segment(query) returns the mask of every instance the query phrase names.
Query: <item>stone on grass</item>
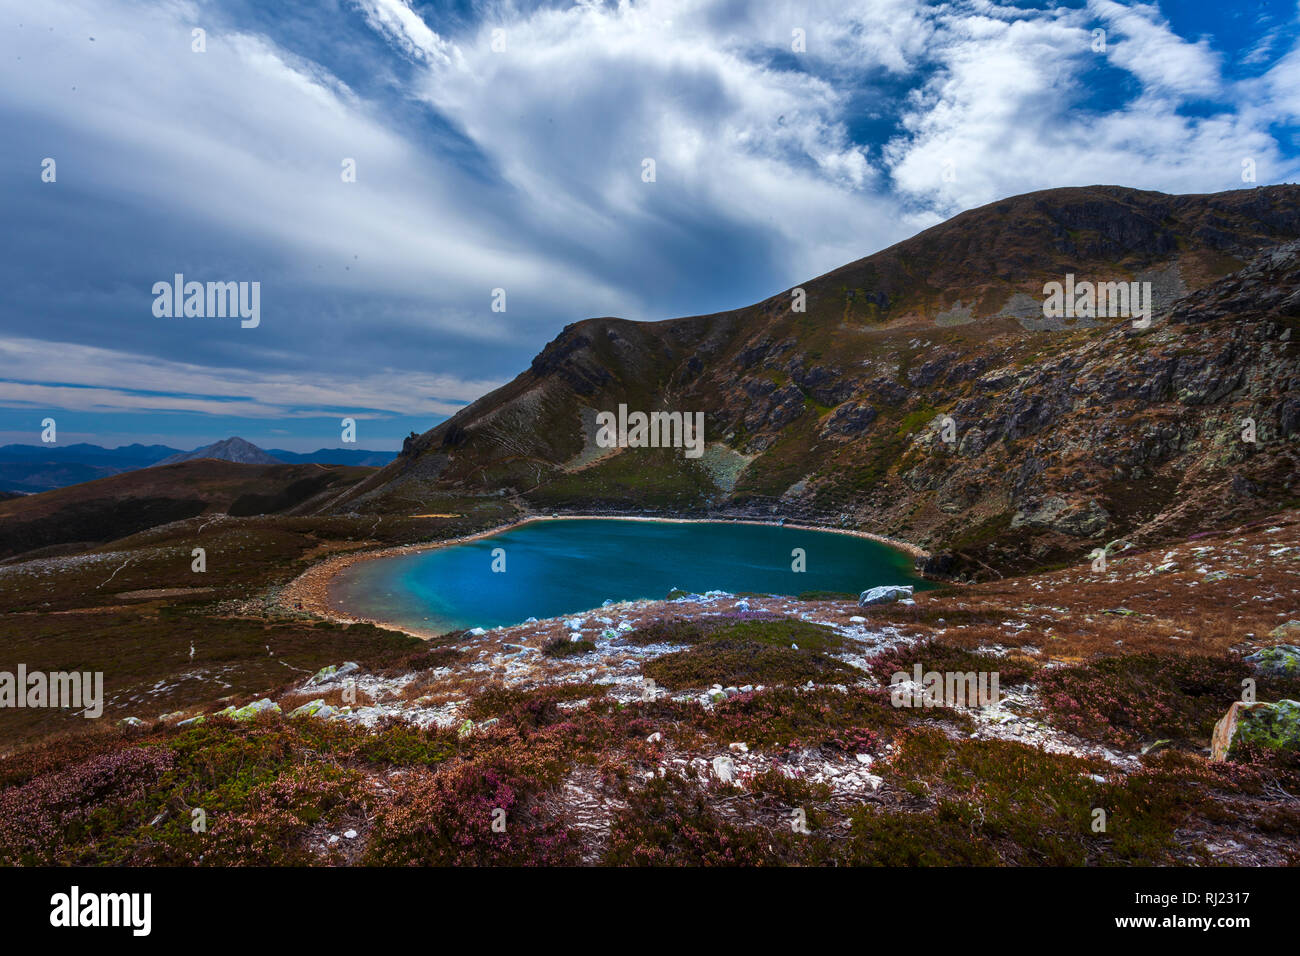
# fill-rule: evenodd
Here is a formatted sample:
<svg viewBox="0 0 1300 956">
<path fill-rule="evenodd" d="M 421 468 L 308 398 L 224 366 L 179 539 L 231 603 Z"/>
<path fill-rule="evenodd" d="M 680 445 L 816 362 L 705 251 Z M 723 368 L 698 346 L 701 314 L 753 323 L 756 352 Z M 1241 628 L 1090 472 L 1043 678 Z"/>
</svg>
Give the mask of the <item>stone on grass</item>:
<svg viewBox="0 0 1300 956">
<path fill-rule="evenodd" d="M 307 681 L 307 686 L 329 683 L 336 681 L 359 670 L 359 665 L 354 662 L 346 662 L 341 665 L 330 665 L 321 669 Z"/>
<path fill-rule="evenodd" d="M 730 757 L 724 756 L 718 756 L 713 759 L 712 763 L 714 774 L 720 782 L 725 784 L 732 783 L 735 779 L 735 766 Z"/>
<path fill-rule="evenodd" d="M 878 604 L 891 603 L 903 598 L 911 598 L 913 593 L 913 585 L 903 586 L 880 586 L 862 592 L 859 598 L 859 606 L 864 607 Z"/>
<path fill-rule="evenodd" d="M 337 712 L 336 708 L 328 704 L 322 699 L 318 698 L 303 704 L 296 708 L 288 715 L 292 718 L 303 717 L 313 717 L 324 719 L 334 716 Z"/>
<path fill-rule="evenodd" d="M 1246 657 L 1245 662 L 1252 664 L 1257 673 L 1275 676 L 1290 677 L 1300 676 L 1300 648 L 1295 645 L 1282 644 L 1262 649 Z"/>
<path fill-rule="evenodd" d="M 1246 703 L 1239 701 L 1233 703 L 1223 718 L 1216 724 L 1211 741 L 1211 760 L 1216 762 L 1229 761 L 1240 746 L 1247 745 L 1269 750 L 1300 751 L 1300 701 L 1282 700 L 1275 703 L 1261 702 Z"/>
<path fill-rule="evenodd" d="M 279 705 L 268 698 L 263 698 L 239 708 L 231 706 L 219 712 L 219 716 L 226 716 L 234 720 L 247 721 L 255 719 L 261 713 L 271 713 L 278 714 L 282 712 Z"/>
</svg>

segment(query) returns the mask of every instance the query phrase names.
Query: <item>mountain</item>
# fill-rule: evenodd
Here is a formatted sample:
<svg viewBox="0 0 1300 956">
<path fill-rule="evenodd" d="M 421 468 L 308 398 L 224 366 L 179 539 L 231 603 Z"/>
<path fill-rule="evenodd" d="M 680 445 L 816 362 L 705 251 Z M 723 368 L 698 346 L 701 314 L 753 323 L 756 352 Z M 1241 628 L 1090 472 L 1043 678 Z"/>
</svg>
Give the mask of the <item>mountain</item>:
<svg viewBox="0 0 1300 956">
<path fill-rule="evenodd" d="M 162 445 L 134 444 L 111 449 L 88 443 L 78 443 L 64 446 L 11 444 L 0 447 L 0 490 L 21 493 L 35 493 L 78 484 L 150 466 L 168 460 L 187 460 L 192 457 L 223 457 L 218 451 L 223 442 L 190 452 Z M 321 449 L 307 454 L 274 449 L 261 453 L 274 462 L 331 464 L 370 467 L 382 467 L 394 459 L 396 453 L 361 449 Z"/>
<path fill-rule="evenodd" d="M 397 452 L 367 450 L 363 449 L 333 449 L 321 448 L 309 453 L 296 453 L 280 449 L 268 449 L 266 453 L 281 461 L 291 463 L 314 463 L 377 467 L 387 465 L 395 459 Z"/>
<path fill-rule="evenodd" d="M 187 452 L 179 452 L 162 460 L 157 464 L 166 465 L 201 459 L 211 459 L 248 464 L 278 464 L 283 462 L 249 442 L 239 437 L 233 437 Z"/>
<path fill-rule="evenodd" d="M 38 492 L 93 480 L 130 470 L 147 467 L 178 451 L 167 446 L 134 444 L 111 449 L 84 443 L 63 446 L 13 444 L 0 447 L 0 488 L 19 492 Z"/>
<path fill-rule="evenodd" d="M 1295 340 L 1300 312 L 1300 186 L 1284 185 L 1184 197 L 1107 185 L 1035 192 L 970 210 L 903 242 L 743 309 L 649 323 L 599 317 L 567 326 L 518 377 L 422 435 L 412 435 L 395 461 L 330 503 L 328 510 L 391 513 L 444 495 L 507 494 L 536 509 L 637 511 L 802 518 L 900 537 L 935 551 L 931 571 L 981 577 L 1082 559 L 1091 549 L 1120 537 L 1152 543 L 1295 503 L 1300 392 Z M 1154 315 L 1148 329 L 1124 319 L 1044 320 L 1045 283 L 1067 278 L 1149 282 Z M 598 443 L 597 412 L 630 410 L 703 412 L 708 447 L 699 459 L 673 449 L 605 449 Z M 1256 423 L 1257 441 L 1242 441 L 1246 418 Z"/>
<path fill-rule="evenodd" d="M 53 461 L 60 461 L 119 463 L 137 466 L 141 463 L 152 464 L 178 451 L 163 445 L 152 445 L 132 444 L 111 449 L 87 443 L 76 443 L 71 445 L 33 445 L 13 444 L 0 446 L 0 462 L 23 461 L 38 457 Z"/>
</svg>

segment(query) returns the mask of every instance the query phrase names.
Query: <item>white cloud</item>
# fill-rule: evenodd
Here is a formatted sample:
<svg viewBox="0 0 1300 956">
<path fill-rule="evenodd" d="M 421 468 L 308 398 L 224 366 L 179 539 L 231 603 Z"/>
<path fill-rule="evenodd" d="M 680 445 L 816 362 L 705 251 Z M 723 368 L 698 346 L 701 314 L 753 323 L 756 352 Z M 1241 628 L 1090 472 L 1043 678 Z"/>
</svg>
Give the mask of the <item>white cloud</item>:
<svg viewBox="0 0 1300 956">
<path fill-rule="evenodd" d="M 109 346 L 115 331 L 86 324 L 83 346 L 46 361 L 24 318 L 6 316 L 0 354 L 24 379 L 3 384 L 0 402 L 105 404 L 124 409 L 182 408 L 214 415 L 234 397 L 260 415 L 342 407 L 441 415 L 496 384 L 497 377 L 401 349 L 414 334 L 473 340 L 483 355 L 532 347 L 570 321 L 597 313 L 655 320 L 710 305 L 739 306 L 865 255 L 961 209 L 1038 188 L 1108 182 L 1177 192 L 1240 187 L 1240 160 L 1254 157 L 1264 182 L 1296 171 L 1273 138 L 1271 124 L 1300 117 L 1300 52 L 1293 51 L 1255 81 L 1229 82 L 1210 40 L 1178 37 L 1157 7 L 1091 0 L 1085 9 L 1016 10 L 988 0 L 808 0 L 651 0 L 517 9 L 511 2 L 473 8 L 477 24 L 438 23 L 437 6 L 398 0 L 358 0 L 319 8 L 321 46 L 343 32 L 336 58 L 396 85 L 400 105 L 357 91 L 308 54 L 205 15 L 214 5 L 65 0 L 0 12 L 0 115 L 37 157 L 60 142 L 60 186 L 185 225 L 197 239 L 220 232 L 265 263 L 269 274 L 247 277 L 365 306 L 338 335 L 306 311 L 264 322 L 255 346 L 259 371 L 237 368 L 230 341 L 185 343 L 190 361 L 161 360 Z M 1105 70 L 1124 70 L 1139 91 L 1131 103 L 1098 105 L 1087 85 Z M 361 338 L 390 344 L 401 370 L 357 366 L 347 346 Z M 90 235 L 82 253 L 127 268 L 137 251 L 103 249 Z M 860 129 L 864 119 L 898 121 L 901 132 L 885 143 Z M 454 146 L 422 134 L 421 117 L 454 129 Z M 190 52 L 190 28 L 211 20 L 205 54 Z M 1188 115 L 1187 102 L 1227 103 L 1220 116 Z M 718 262 L 759 256 L 754 266 L 721 276 Z M 373 48 L 401 54 L 374 64 L 347 60 Z M 507 289 L 510 312 L 489 312 L 490 290 Z M 107 282 L 73 288 L 69 295 L 107 298 Z M 1093 53 L 1091 30 L 1108 29 L 1108 52 Z M 358 182 L 340 181 L 342 159 L 357 160 Z M 173 345 L 193 329 L 177 325 L 158 332 Z M 807 53 L 791 51 L 793 29 L 806 30 Z M 656 160 L 657 183 L 641 181 L 643 159 Z M 318 366 L 325 384 L 288 371 Z M 491 49 L 496 28 L 504 30 L 505 51 Z"/>
<path fill-rule="evenodd" d="M 430 29 L 427 25 L 410 7 L 406 0 L 354 0 L 355 5 L 362 10 L 369 24 L 394 42 L 396 46 L 409 56 L 419 59 L 449 64 L 458 58 L 458 51 Z"/>
<path fill-rule="evenodd" d="M 1109 30 L 1119 34 L 1118 43 L 1114 36 L 1108 34 L 1108 54 L 1113 62 L 1140 79 L 1147 96 L 1201 97 L 1214 95 L 1221 90 L 1220 57 L 1211 49 L 1208 38 L 1190 42 L 1176 35 L 1155 5 L 1141 4 L 1126 6 L 1111 0 L 1089 0 L 1088 10 L 1104 21 Z"/>
<path fill-rule="evenodd" d="M 1179 39 L 1151 6 L 1124 7 L 1106 0 L 1093 0 L 1088 11 L 1059 10 L 1034 18 L 1010 18 L 1004 8 L 989 7 L 992 16 L 945 15 L 933 47 L 939 71 L 911 97 L 903 122 L 907 132 L 889 144 L 884 154 L 898 189 L 946 216 L 1010 195 L 1066 185 L 1115 184 L 1172 192 L 1199 192 L 1241 188 L 1241 158 L 1252 155 L 1263 169 L 1281 172 L 1287 166 L 1260 110 L 1252 104 L 1245 85 L 1225 83 L 1204 40 L 1191 43 Z M 1135 99 L 1104 110 L 1088 104 L 1089 82 L 1102 56 L 1140 81 Z M 1212 116 L 1187 115 L 1179 110 L 1186 101 L 1215 96 L 1237 106 Z M 1093 16 L 1112 27 L 1104 55 L 1092 50 Z M 943 180 L 944 160 L 953 160 L 954 181 Z"/>
<path fill-rule="evenodd" d="M 375 412 L 438 416 L 452 414 L 465 404 L 504 383 L 490 380 L 463 380 L 449 375 L 400 373 L 393 369 L 372 369 L 340 381 L 325 375 L 300 376 L 164 361 L 100 347 L 49 343 L 29 338 L 0 338 L 0 366 L 20 381 L 0 381 L 0 404 L 42 407 L 61 407 L 84 411 L 183 411 L 262 418 L 313 417 L 345 410 L 364 418 Z"/>
</svg>

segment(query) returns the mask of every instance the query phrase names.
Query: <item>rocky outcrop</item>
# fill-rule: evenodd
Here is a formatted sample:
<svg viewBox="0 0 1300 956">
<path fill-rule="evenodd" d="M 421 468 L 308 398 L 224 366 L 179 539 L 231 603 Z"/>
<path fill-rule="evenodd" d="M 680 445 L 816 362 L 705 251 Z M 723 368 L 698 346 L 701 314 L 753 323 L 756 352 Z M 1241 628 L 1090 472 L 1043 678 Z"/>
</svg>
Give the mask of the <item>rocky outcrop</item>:
<svg viewBox="0 0 1300 956">
<path fill-rule="evenodd" d="M 1300 647 L 1293 645 L 1283 644 L 1260 650 L 1246 657 L 1245 661 L 1253 666 L 1257 673 L 1265 675 L 1291 678 L 1300 676 Z"/>
<path fill-rule="evenodd" d="M 1217 763 L 1232 759 L 1238 748 L 1248 747 L 1266 750 L 1300 751 L 1300 701 L 1283 700 L 1275 703 L 1259 702 L 1250 703 L 1234 702 L 1225 715 L 1215 726 L 1211 742 L 1211 759 Z"/>
</svg>

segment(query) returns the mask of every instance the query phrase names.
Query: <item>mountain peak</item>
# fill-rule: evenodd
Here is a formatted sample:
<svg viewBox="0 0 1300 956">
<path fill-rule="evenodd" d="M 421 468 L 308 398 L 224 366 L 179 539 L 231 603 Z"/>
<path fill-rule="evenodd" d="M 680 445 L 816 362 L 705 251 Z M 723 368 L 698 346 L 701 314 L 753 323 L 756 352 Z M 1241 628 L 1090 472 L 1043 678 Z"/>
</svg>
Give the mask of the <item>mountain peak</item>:
<svg viewBox="0 0 1300 956">
<path fill-rule="evenodd" d="M 233 436 L 227 439 L 190 451 L 171 456 L 157 463 L 165 465 L 200 459 L 209 458 L 239 463 L 254 464 L 281 464 L 282 462 L 255 445 L 237 436 Z"/>
</svg>

